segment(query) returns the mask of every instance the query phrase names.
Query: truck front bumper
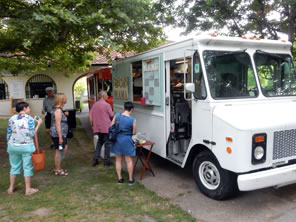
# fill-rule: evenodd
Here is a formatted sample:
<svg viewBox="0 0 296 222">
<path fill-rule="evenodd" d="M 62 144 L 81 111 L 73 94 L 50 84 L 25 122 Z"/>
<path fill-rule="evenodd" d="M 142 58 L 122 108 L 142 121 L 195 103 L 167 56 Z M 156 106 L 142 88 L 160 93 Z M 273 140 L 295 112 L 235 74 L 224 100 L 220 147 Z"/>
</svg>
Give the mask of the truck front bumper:
<svg viewBox="0 0 296 222">
<path fill-rule="evenodd" d="M 296 164 L 291 165 L 258 172 L 240 175 L 238 177 L 238 186 L 240 191 L 247 191 L 259 189 L 274 186 L 278 187 L 294 183 L 296 183 Z"/>
</svg>

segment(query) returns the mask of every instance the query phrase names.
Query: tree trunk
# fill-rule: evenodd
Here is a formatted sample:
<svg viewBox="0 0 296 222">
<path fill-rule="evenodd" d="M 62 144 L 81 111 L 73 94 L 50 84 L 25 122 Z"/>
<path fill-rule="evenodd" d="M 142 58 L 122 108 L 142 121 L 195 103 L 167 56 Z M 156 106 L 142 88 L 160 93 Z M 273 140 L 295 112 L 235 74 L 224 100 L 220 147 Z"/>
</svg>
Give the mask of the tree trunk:
<svg viewBox="0 0 296 222">
<path fill-rule="evenodd" d="M 296 11 L 296 4 L 292 4 L 291 7 L 288 20 L 289 21 L 288 26 L 288 39 L 292 44 L 291 52 L 293 53 L 293 48 L 295 37 L 295 27 Z"/>
</svg>

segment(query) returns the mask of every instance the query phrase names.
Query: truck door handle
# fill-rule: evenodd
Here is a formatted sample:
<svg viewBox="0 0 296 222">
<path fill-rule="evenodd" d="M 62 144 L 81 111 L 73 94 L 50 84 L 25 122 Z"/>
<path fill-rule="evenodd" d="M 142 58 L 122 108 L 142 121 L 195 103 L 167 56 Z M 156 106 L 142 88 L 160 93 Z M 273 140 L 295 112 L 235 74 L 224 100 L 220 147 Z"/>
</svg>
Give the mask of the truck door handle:
<svg viewBox="0 0 296 222">
<path fill-rule="evenodd" d="M 170 104 L 170 97 L 168 95 L 165 100 L 166 105 L 169 106 Z"/>
<path fill-rule="evenodd" d="M 216 142 L 207 140 L 204 139 L 203 142 L 207 144 L 216 145 Z"/>
</svg>

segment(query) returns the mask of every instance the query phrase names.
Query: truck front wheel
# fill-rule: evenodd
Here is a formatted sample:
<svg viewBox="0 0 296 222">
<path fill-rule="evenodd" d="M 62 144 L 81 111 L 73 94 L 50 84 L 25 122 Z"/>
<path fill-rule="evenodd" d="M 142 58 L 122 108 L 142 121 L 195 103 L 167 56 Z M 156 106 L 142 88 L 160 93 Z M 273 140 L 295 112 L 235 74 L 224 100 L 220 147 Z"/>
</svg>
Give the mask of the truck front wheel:
<svg viewBox="0 0 296 222">
<path fill-rule="evenodd" d="M 237 176 L 233 173 L 229 171 L 222 169 L 215 157 L 211 152 L 207 151 L 203 151 L 196 156 L 193 165 L 193 175 L 195 179 L 197 185 L 202 193 L 211 198 L 218 200 L 222 200 L 230 197 L 237 193 Z"/>
</svg>

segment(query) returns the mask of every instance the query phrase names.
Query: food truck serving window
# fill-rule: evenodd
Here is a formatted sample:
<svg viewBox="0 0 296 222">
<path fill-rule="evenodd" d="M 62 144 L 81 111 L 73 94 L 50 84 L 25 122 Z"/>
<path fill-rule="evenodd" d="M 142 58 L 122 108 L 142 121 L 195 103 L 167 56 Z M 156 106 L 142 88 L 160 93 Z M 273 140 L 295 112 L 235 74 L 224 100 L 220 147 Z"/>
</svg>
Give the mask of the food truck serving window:
<svg viewBox="0 0 296 222">
<path fill-rule="evenodd" d="M 160 64 L 159 57 L 154 57 L 156 58 L 151 58 L 131 63 L 133 86 L 133 101 L 134 103 L 154 105 L 161 105 L 160 92 Z"/>
<path fill-rule="evenodd" d="M 160 59 L 161 58 L 157 57 L 156 58 L 146 59 L 142 61 L 143 67 L 143 96 L 145 99 L 146 104 L 155 105 L 161 105 L 160 90 Z"/>
<path fill-rule="evenodd" d="M 141 98 L 143 95 L 143 91 L 142 68 L 142 62 L 141 60 L 133 63 L 132 62 L 132 67 L 133 91 L 133 99 L 134 103 L 140 103 L 141 99 Z"/>
</svg>

